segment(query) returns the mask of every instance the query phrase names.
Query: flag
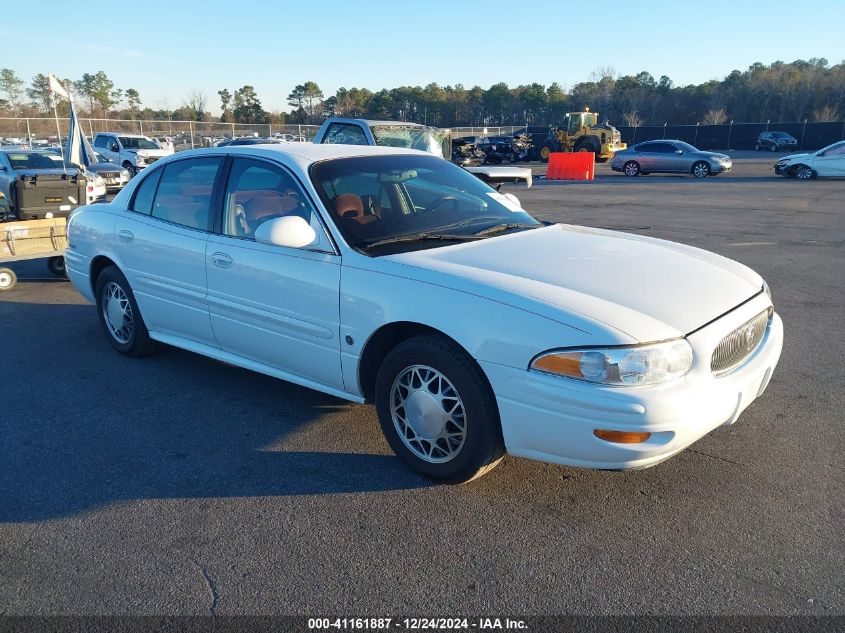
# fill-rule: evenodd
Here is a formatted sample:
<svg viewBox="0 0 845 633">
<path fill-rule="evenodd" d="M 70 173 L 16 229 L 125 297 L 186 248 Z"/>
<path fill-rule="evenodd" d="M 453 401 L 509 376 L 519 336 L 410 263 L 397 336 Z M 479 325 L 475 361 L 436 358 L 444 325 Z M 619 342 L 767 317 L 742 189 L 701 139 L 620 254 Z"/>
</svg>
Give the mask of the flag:
<svg viewBox="0 0 845 633">
<path fill-rule="evenodd" d="M 96 161 L 93 150 L 90 145 L 79 123 L 72 100 L 70 106 L 70 119 L 67 148 L 65 160 L 68 164 L 76 166 L 81 171 L 85 171 L 88 166 Z"/>
<path fill-rule="evenodd" d="M 48 86 L 50 91 L 57 94 L 62 97 L 68 99 L 70 98 L 68 91 L 64 88 L 57 78 L 51 73 L 48 73 Z"/>
</svg>

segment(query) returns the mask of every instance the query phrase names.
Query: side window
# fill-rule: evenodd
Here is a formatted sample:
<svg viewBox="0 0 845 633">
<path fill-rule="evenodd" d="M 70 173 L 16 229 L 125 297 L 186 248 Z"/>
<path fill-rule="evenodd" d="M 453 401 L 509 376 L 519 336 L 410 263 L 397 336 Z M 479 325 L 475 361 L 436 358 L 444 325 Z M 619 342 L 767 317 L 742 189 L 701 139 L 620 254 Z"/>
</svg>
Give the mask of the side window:
<svg viewBox="0 0 845 633">
<path fill-rule="evenodd" d="M 658 145 L 657 143 L 644 143 L 636 147 L 638 152 L 647 153 L 655 153 L 660 150 L 657 149 Z"/>
<path fill-rule="evenodd" d="M 132 210 L 139 213 L 150 215 L 152 210 L 154 196 L 163 170 L 157 169 L 148 174 L 143 174 L 143 179 L 135 193 L 134 199 L 132 203 Z"/>
<path fill-rule="evenodd" d="M 152 216 L 170 222 L 191 228 L 207 231 L 211 229 L 211 213 L 213 186 L 218 172 L 223 162 L 223 158 L 197 158 L 173 162 L 164 166 L 152 210 Z"/>
<path fill-rule="evenodd" d="M 255 230 L 263 223 L 274 218 L 294 216 L 300 217 L 310 224 L 318 237 L 311 246 L 324 249 L 331 250 L 328 240 L 324 233 L 317 214 L 313 209 L 309 200 L 296 181 L 286 170 L 265 162 L 242 158 L 234 158 L 225 192 L 224 213 L 222 232 L 226 235 L 248 239 L 254 239 Z"/>
<path fill-rule="evenodd" d="M 363 130 L 357 125 L 337 123 L 333 123 L 329 127 L 322 143 L 327 144 L 337 144 L 368 145 L 367 140 Z"/>
<path fill-rule="evenodd" d="M 102 135 L 97 135 L 94 141 L 94 147 L 101 148 L 105 148 L 106 146 L 106 137 Z"/>
</svg>

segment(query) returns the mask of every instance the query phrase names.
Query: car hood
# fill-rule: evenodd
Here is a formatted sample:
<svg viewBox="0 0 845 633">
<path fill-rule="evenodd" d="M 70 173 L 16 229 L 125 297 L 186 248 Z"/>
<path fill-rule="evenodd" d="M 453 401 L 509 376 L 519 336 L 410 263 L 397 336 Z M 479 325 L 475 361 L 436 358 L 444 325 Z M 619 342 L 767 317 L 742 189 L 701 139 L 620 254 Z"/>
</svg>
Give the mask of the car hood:
<svg viewBox="0 0 845 633">
<path fill-rule="evenodd" d="M 798 154 L 793 154 L 784 156 L 779 158 L 777 162 L 788 161 L 792 161 L 798 159 L 803 159 L 812 155 L 809 153 L 800 153 Z"/>
<path fill-rule="evenodd" d="M 648 237 L 599 229 L 560 224 L 452 246 L 395 254 L 381 258 L 419 270 L 447 275 L 451 280 L 431 280 L 532 311 L 568 324 L 567 314 L 598 322 L 641 342 L 664 340 L 686 335 L 729 311 L 761 291 L 763 281 L 759 275 L 741 264 L 701 249 Z"/>
<path fill-rule="evenodd" d="M 169 150 L 159 149 L 126 149 L 127 152 L 149 156 L 163 157 L 171 155 L 173 153 Z"/>
</svg>

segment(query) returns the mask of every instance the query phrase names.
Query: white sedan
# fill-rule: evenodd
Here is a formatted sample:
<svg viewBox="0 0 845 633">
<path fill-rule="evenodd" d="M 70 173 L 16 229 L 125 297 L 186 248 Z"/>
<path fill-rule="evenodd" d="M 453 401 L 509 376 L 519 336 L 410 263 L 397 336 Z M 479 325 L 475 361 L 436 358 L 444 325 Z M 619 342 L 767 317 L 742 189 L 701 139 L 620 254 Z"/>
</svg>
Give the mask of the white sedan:
<svg viewBox="0 0 845 633">
<path fill-rule="evenodd" d="M 815 152 L 789 155 L 778 160 L 774 167 L 776 174 L 801 179 L 810 179 L 818 177 L 845 177 L 845 141 L 839 141 Z"/>
<path fill-rule="evenodd" d="M 765 390 L 780 356 L 784 332 L 765 283 L 757 273 L 736 262 L 696 248 L 647 237 L 571 225 L 540 223 L 523 210 L 514 196 L 501 194 L 456 165 L 422 152 L 384 147 L 289 144 L 200 149 L 162 159 L 136 178 L 108 204 L 84 207 L 71 215 L 66 269 L 77 289 L 93 303 L 111 346 L 130 357 L 146 354 L 159 341 L 357 402 L 374 402 L 383 431 L 392 449 L 420 474 L 444 481 L 466 481 L 487 471 L 506 453 L 549 462 L 601 469 L 643 468 L 669 458 L 718 426 L 731 424 Z"/>
</svg>

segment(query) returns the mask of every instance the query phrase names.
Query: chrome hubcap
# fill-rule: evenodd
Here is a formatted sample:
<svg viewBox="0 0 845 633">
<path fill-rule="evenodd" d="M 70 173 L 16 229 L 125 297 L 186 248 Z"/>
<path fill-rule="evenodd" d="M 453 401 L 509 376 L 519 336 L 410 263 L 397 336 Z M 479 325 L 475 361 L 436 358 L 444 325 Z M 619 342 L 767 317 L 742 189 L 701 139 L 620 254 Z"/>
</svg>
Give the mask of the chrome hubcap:
<svg viewBox="0 0 845 633">
<path fill-rule="evenodd" d="M 134 330 L 134 322 L 131 305 L 126 294 L 116 282 L 110 282 L 103 288 L 103 313 L 105 322 L 111 335 L 120 343 L 125 344 L 131 341 Z"/>
<path fill-rule="evenodd" d="M 3 271 L 0 275 L 0 287 L 7 287 L 11 285 L 12 280 L 11 275 Z"/>
<path fill-rule="evenodd" d="M 466 436 L 466 423 L 464 406 L 456 389 L 442 373 L 428 366 L 415 365 L 405 368 L 395 379 L 390 392 L 391 414 L 395 429 L 407 448 L 419 458 L 432 463 L 443 463 L 452 460 L 462 449 Z"/>
<path fill-rule="evenodd" d="M 635 164 L 630 164 L 626 166 L 625 170 L 627 175 L 636 175 L 638 172 L 638 168 Z"/>
<path fill-rule="evenodd" d="M 703 177 L 707 175 L 707 167 L 704 165 L 697 165 L 694 170 L 694 175 L 698 177 Z"/>
<path fill-rule="evenodd" d="M 810 178 L 811 174 L 811 171 L 807 168 L 802 168 L 797 171 L 797 176 L 802 179 L 806 179 Z"/>
</svg>

